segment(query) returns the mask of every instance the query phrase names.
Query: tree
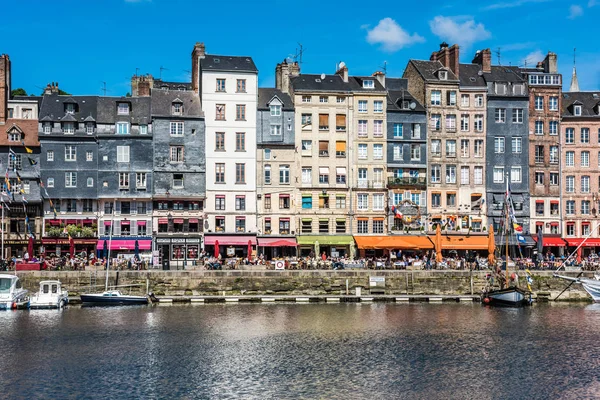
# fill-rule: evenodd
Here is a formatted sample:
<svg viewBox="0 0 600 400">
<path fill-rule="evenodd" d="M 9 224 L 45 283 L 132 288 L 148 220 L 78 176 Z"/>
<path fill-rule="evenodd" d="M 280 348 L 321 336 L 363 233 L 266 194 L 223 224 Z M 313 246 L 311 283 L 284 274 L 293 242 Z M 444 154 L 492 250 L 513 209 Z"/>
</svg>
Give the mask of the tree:
<svg viewBox="0 0 600 400">
<path fill-rule="evenodd" d="M 130 92 L 127 92 L 125 96 L 126 97 L 132 97 Z"/>
<path fill-rule="evenodd" d="M 11 90 L 11 97 L 18 96 L 27 96 L 27 92 L 22 88 L 19 88 Z"/>
</svg>

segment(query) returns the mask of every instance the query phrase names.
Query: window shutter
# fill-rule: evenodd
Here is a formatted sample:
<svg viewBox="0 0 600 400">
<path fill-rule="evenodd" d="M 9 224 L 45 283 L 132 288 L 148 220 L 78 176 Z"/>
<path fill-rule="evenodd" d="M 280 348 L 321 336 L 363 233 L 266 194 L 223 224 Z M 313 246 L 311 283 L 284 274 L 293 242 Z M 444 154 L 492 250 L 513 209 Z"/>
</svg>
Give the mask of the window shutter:
<svg viewBox="0 0 600 400">
<path fill-rule="evenodd" d="M 337 114 L 336 117 L 336 126 L 340 127 L 344 126 L 345 128 L 346 124 L 346 115 L 344 114 Z"/>
<path fill-rule="evenodd" d="M 344 141 L 337 141 L 336 144 L 336 152 L 345 152 L 346 150 L 346 142 Z"/>
<path fill-rule="evenodd" d="M 328 126 L 329 124 L 329 115 L 327 114 L 319 114 L 319 126 Z"/>
<path fill-rule="evenodd" d="M 121 210 L 121 203 L 120 201 L 116 201 L 115 204 L 115 210 L 116 212 L 120 212 Z"/>
<path fill-rule="evenodd" d="M 120 221 L 114 221 L 114 230 L 113 234 L 116 236 L 119 236 L 121 233 L 121 228 Z M 120 202 L 116 203 L 119 204 L 119 203 Z"/>
</svg>

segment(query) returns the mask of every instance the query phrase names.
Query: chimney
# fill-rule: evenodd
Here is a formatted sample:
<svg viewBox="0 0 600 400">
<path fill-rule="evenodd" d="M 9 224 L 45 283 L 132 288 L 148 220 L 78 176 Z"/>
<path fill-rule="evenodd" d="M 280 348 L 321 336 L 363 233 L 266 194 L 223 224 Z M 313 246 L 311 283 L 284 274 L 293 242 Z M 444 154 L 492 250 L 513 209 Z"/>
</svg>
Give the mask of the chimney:
<svg viewBox="0 0 600 400">
<path fill-rule="evenodd" d="M 205 47 L 204 43 L 196 42 L 196 43 L 192 52 L 192 89 L 195 93 L 199 93 L 201 84 L 200 79 L 201 79 L 200 74 L 200 60 L 205 58 Z"/>
<path fill-rule="evenodd" d="M 491 71 L 491 52 L 489 48 L 479 51 L 477 51 L 472 63 L 480 65 L 484 73 L 490 73 Z"/>
<path fill-rule="evenodd" d="M 377 79 L 384 88 L 386 87 L 385 82 L 385 75 L 383 72 L 379 71 L 376 72 L 372 75 L 377 78 Z"/>
<path fill-rule="evenodd" d="M 298 76 L 300 72 L 299 64 L 296 62 L 288 63 L 286 59 L 283 62 L 276 65 L 275 77 L 276 79 L 276 88 L 287 94 L 291 94 L 291 77 Z"/>
<path fill-rule="evenodd" d="M 557 56 L 556 54 L 552 52 L 548 52 L 548 53 L 543 62 L 544 67 L 544 71 L 547 73 L 551 73 L 555 74 L 558 73 L 557 66 Z"/>
<path fill-rule="evenodd" d="M 146 97 L 150 96 L 151 92 L 151 87 L 150 82 L 146 78 L 142 76 L 139 81 L 138 83 L 137 92 L 135 96 Z M 135 95 L 133 93 L 132 96 L 134 96 Z"/>
<path fill-rule="evenodd" d="M 458 76 L 459 72 L 459 46 L 455 44 L 450 47 L 446 42 L 441 42 L 439 51 L 432 53 L 430 57 L 430 61 L 438 61 L 445 67 L 450 69 L 454 74 Z"/>
<path fill-rule="evenodd" d="M 0 57 L 0 125 L 5 125 L 8 115 L 8 101 L 10 97 L 11 87 L 11 63 L 8 55 L 3 53 Z"/>
<path fill-rule="evenodd" d="M 349 82 L 348 81 L 348 69 L 345 63 L 340 63 L 340 67 L 336 73 L 336 74 L 340 75 L 345 83 Z"/>
<path fill-rule="evenodd" d="M 458 77 L 459 75 L 459 47 L 456 43 L 449 48 L 448 53 L 448 63 L 447 67 L 451 69 L 454 74 Z"/>
</svg>

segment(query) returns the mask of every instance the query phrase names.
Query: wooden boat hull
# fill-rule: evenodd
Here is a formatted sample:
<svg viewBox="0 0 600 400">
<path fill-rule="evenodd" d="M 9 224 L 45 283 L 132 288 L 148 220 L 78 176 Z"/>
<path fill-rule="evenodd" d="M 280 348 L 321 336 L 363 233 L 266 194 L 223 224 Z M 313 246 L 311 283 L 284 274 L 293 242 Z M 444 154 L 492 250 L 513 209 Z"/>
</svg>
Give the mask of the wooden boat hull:
<svg viewBox="0 0 600 400">
<path fill-rule="evenodd" d="M 104 296 L 101 294 L 83 294 L 80 296 L 83 305 L 107 306 L 116 305 L 116 306 L 123 305 L 144 305 L 149 303 L 147 296 Z"/>
<path fill-rule="evenodd" d="M 531 293 L 516 287 L 509 287 L 509 288 L 497 290 L 492 290 L 485 292 L 482 296 L 482 304 L 493 306 L 516 307 L 521 307 L 531 305 L 532 302 Z"/>
</svg>

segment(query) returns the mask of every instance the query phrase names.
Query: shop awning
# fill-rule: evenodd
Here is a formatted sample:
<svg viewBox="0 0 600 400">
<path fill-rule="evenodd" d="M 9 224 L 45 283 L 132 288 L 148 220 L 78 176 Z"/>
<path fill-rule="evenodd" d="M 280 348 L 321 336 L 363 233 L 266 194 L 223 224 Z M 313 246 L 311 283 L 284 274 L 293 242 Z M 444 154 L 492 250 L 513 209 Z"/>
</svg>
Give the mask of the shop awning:
<svg viewBox="0 0 600 400">
<path fill-rule="evenodd" d="M 359 249 L 400 249 L 407 250 L 411 249 L 420 250 L 433 249 L 434 247 L 431 241 L 425 236 L 398 235 L 400 236 L 354 236 Z"/>
<path fill-rule="evenodd" d="M 258 238 L 258 246 L 263 247 L 296 247 L 297 243 L 295 238 Z"/>
<path fill-rule="evenodd" d="M 124 240 L 120 239 L 118 240 L 106 240 L 107 244 L 107 248 L 111 250 L 134 250 L 136 239 L 128 239 Z M 152 240 L 138 240 L 139 250 L 151 250 Z M 98 240 L 97 249 L 103 249 L 105 240 Z"/>
<path fill-rule="evenodd" d="M 562 247 L 566 246 L 565 240 L 559 237 L 543 237 L 543 247 Z M 537 236 L 532 236 L 533 240 L 537 243 Z"/>
<path fill-rule="evenodd" d="M 567 245 L 571 247 L 578 247 L 583 241 L 582 247 L 596 247 L 600 246 L 600 238 L 589 238 L 586 240 L 582 238 L 567 238 L 563 240 L 567 241 Z"/>
<path fill-rule="evenodd" d="M 137 225 L 140 226 L 144 226 L 146 225 L 146 221 L 142 220 L 138 221 L 137 220 Z"/>
<path fill-rule="evenodd" d="M 158 224 L 168 224 L 168 219 L 166 218 L 158 218 Z"/>
<path fill-rule="evenodd" d="M 182 218 L 176 218 L 172 221 L 176 224 L 182 224 L 184 223 L 184 219 Z"/>
<path fill-rule="evenodd" d="M 313 236 L 297 236 L 298 245 L 309 245 L 314 246 L 315 241 L 318 241 L 320 245 L 338 245 L 343 246 L 353 244 L 354 240 L 353 236 L 347 235 L 332 235 L 328 236 L 317 235 Z"/>
<path fill-rule="evenodd" d="M 206 236 L 204 241 L 205 245 L 214 245 L 217 240 L 219 242 L 219 246 L 227 245 L 238 246 L 247 246 L 249 240 L 252 245 L 256 245 L 257 241 L 255 236 L 239 235 L 224 235 L 222 236 Z"/>
<path fill-rule="evenodd" d="M 441 236 L 442 250 L 488 250 L 488 235 L 448 235 L 442 234 Z M 433 241 L 431 242 L 435 241 L 435 235 L 430 235 L 429 238 Z"/>
<path fill-rule="evenodd" d="M 194 223 L 198 223 L 198 219 L 196 218 L 191 218 L 187 221 L 191 224 Z"/>
</svg>

